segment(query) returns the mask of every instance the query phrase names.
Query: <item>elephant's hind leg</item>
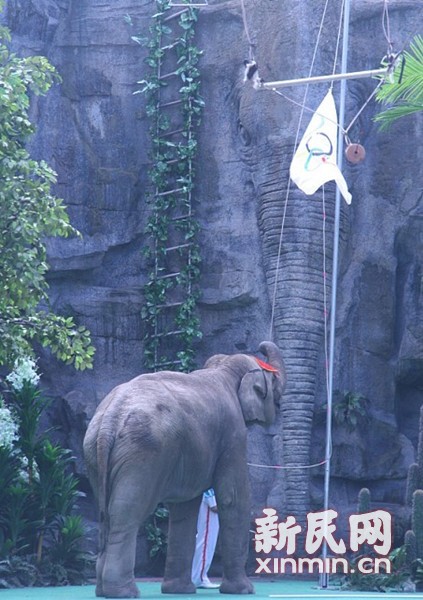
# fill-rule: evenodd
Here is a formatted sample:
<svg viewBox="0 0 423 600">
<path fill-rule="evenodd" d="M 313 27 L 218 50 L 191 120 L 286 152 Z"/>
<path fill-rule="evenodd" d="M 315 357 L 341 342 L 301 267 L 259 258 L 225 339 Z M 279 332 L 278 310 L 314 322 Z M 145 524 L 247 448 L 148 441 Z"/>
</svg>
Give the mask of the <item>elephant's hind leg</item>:
<svg viewBox="0 0 423 600">
<path fill-rule="evenodd" d="M 195 548 L 195 542 L 198 513 L 201 500 L 201 496 L 187 502 L 169 505 L 169 534 L 167 554 L 165 573 L 161 589 L 162 593 L 177 594 L 195 593 L 196 588 L 191 579 L 192 562 Z"/>
<path fill-rule="evenodd" d="M 104 597 L 103 586 L 103 574 L 104 568 L 105 554 L 104 549 L 99 551 L 96 564 L 96 587 L 95 592 L 97 597 Z"/>
<path fill-rule="evenodd" d="M 101 595 L 107 598 L 138 598 L 140 593 L 134 579 L 134 561 L 136 546 L 136 540 L 138 527 L 134 525 L 130 531 L 126 530 L 122 531 L 120 527 L 111 527 L 109 537 L 103 568 L 103 573 L 100 590 Z"/>
<path fill-rule="evenodd" d="M 137 598 L 141 595 L 134 579 L 134 572 L 136 548 L 136 540 L 139 526 L 155 508 L 156 501 L 151 491 L 152 486 L 146 486 L 139 470 L 138 477 L 130 477 L 129 466 L 127 471 L 122 470 L 120 480 L 115 482 L 109 502 L 107 537 L 104 554 L 104 562 L 102 570 L 101 587 L 102 595 L 107 598 Z M 146 493 L 141 493 L 144 489 Z"/>
</svg>

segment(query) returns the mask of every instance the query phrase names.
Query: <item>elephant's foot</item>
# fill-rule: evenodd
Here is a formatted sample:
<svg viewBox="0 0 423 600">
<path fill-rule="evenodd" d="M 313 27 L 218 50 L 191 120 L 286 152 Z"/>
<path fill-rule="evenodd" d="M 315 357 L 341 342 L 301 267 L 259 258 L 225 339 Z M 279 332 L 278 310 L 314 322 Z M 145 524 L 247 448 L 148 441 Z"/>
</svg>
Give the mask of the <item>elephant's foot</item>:
<svg viewBox="0 0 423 600">
<path fill-rule="evenodd" d="M 196 593 L 196 586 L 190 581 L 178 579 L 174 578 L 175 579 L 164 579 L 161 586 L 161 592 L 165 594 L 192 594 Z"/>
<path fill-rule="evenodd" d="M 95 590 L 95 593 L 96 597 L 104 597 L 104 595 L 102 583 L 98 582 L 97 582 Z"/>
<path fill-rule="evenodd" d="M 122 586 L 110 585 L 103 584 L 101 592 L 101 595 L 106 598 L 140 598 L 140 592 L 134 581 L 130 583 Z M 97 588 L 96 590 L 96 595 L 99 596 L 100 594 L 97 594 Z"/>
<path fill-rule="evenodd" d="M 254 594 L 255 592 L 254 587 L 247 577 L 241 577 L 237 579 L 229 580 L 224 578 L 220 586 L 220 593 L 227 594 Z"/>
</svg>

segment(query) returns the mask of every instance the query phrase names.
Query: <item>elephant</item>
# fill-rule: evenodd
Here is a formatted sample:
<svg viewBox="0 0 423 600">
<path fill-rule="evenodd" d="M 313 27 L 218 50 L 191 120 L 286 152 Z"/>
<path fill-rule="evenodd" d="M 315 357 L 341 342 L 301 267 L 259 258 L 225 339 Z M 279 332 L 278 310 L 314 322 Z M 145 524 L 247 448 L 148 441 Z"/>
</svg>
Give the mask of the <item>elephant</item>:
<svg viewBox="0 0 423 600">
<path fill-rule="evenodd" d="M 223 577 L 220 589 L 221 593 L 244 594 L 255 592 L 245 572 L 249 540 L 250 512 L 249 478 L 246 454 L 247 423 L 273 424 L 287 378 L 280 349 L 272 342 L 263 342 L 258 346 L 268 363 L 247 354 L 216 355 L 207 360 L 203 368 L 189 373 L 166 371 L 144 374 L 113 389 L 99 405 L 86 433 L 83 446 L 88 475 L 99 505 L 100 515 L 100 547 L 97 562 L 96 596 L 127 598 L 138 597 L 139 593 L 134 578 L 136 537 L 140 525 L 153 511 L 160 501 L 169 507 L 169 530 L 167 554 L 162 593 L 195 593 L 195 587 L 191 580 L 191 565 L 195 547 L 196 523 L 202 493 L 210 487 L 214 488 L 219 509 L 223 570 Z"/>
</svg>

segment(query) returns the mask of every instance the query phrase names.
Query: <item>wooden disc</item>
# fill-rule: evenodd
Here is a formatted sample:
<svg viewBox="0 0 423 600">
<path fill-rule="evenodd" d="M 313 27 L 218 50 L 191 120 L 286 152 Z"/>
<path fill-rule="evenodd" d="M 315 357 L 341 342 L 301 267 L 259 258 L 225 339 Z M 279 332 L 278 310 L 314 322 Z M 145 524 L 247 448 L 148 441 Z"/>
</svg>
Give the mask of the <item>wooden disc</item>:
<svg viewBox="0 0 423 600">
<path fill-rule="evenodd" d="M 346 146 L 345 153 L 347 159 L 350 163 L 357 164 L 361 162 L 365 159 L 366 152 L 363 146 L 357 143 L 351 143 Z"/>
</svg>

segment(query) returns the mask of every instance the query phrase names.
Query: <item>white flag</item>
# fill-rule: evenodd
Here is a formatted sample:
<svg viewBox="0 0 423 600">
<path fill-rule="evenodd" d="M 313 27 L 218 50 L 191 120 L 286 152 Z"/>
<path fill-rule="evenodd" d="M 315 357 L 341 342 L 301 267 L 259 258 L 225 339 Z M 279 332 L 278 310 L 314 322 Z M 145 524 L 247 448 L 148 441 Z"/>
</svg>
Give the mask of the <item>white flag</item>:
<svg viewBox="0 0 423 600">
<path fill-rule="evenodd" d="M 336 162 L 337 158 L 337 145 L 338 131 L 336 106 L 330 89 L 327 94 L 315 112 L 297 149 L 290 166 L 290 177 L 303 192 L 308 195 L 313 194 L 325 183 L 334 179 L 346 203 L 351 204 L 351 195 L 348 189 L 347 184 Z"/>
</svg>

